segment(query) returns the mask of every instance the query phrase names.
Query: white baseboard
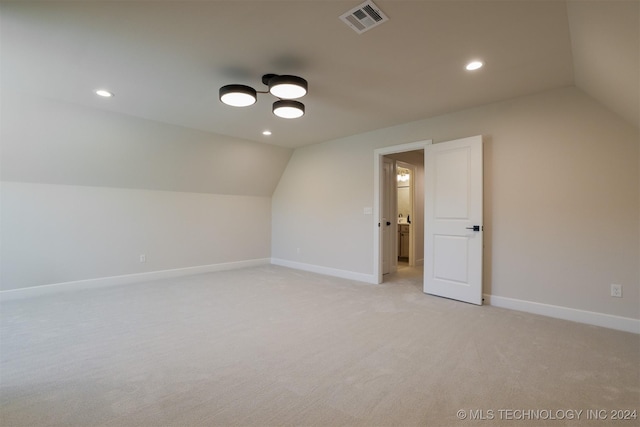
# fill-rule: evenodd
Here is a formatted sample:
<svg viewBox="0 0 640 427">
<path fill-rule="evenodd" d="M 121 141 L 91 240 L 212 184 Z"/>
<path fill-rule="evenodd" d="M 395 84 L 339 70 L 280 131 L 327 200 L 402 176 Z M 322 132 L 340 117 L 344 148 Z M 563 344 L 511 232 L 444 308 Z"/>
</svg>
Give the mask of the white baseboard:
<svg viewBox="0 0 640 427">
<path fill-rule="evenodd" d="M 636 319 L 577 309 L 510 298 L 484 294 L 484 302 L 492 306 L 520 311 L 602 327 L 633 333 L 640 334 L 640 320 Z M 302 263 L 287 260 L 272 258 L 271 263 L 275 265 L 337 277 L 373 284 L 377 283 L 376 278 L 372 275 Z"/>
<path fill-rule="evenodd" d="M 628 332 L 640 334 L 640 319 L 636 319 L 564 307 L 516 299 L 485 294 L 484 297 L 484 302 L 492 306 L 526 312 L 566 320 Z"/>
<path fill-rule="evenodd" d="M 267 258 L 215 264 L 148 272 L 81 280 L 43 285 L 19 289 L 0 291 L 0 301 L 5 301 L 51 294 L 59 292 L 120 285 L 191 275 L 259 266 L 264 265 L 269 265 L 271 260 Z"/>
<path fill-rule="evenodd" d="M 378 282 L 373 275 L 273 258 L 264 258 L 232 262 L 124 275 L 50 284 L 11 290 L 0 291 L 0 301 L 6 301 L 51 294 L 59 292 L 120 285 L 205 273 L 261 266 L 270 264 L 373 284 Z M 622 331 L 640 334 L 640 319 L 636 319 L 577 309 L 510 298 L 484 294 L 485 303 L 492 306 L 526 312 L 566 320 L 604 327 Z"/>
<path fill-rule="evenodd" d="M 271 263 L 275 265 L 326 275 L 352 280 L 373 284 L 377 284 L 377 280 L 373 275 L 326 267 L 302 263 L 276 258 L 272 258 Z"/>
</svg>

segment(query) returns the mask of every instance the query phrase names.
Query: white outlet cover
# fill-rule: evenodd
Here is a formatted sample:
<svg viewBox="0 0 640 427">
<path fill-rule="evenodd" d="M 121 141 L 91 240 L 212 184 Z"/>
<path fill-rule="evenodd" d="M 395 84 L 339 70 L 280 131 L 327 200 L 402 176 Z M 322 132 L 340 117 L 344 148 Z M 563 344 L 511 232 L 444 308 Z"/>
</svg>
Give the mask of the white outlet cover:
<svg viewBox="0 0 640 427">
<path fill-rule="evenodd" d="M 611 287 L 611 296 L 614 297 L 622 297 L 622 285 L 616 284 L 612 284 Z"/>
</svg>

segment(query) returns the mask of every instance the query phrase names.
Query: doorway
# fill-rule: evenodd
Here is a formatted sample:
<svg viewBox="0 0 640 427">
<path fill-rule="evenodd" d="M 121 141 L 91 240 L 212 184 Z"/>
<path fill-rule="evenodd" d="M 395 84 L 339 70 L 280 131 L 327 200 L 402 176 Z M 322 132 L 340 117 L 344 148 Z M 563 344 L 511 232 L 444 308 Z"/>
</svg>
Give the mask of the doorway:
<svg viewBox="0 0 640 427">
<path fill-rule="evenodd" d="M 398 225 L 389 221 L 382 223 L 382 206 L 388 202 L 381 190 L 385 183 L 382 164 L 386 156 L 422 149 L 424 162 L 424 177 L 421 181 L 424 187 L 420 193 L 424 195 L 424 228 L 421 234 L 424 240 L 420 246 L 427 253 L 424 257 L 424 292 L 430 294 L 480 305 L 482 304 L 483 216 L 483 142 L 481 135 L 433 144 L 431 140 L 378 149 L 374 153 L 374 208 L 378 221 L 374 225 L 374 271 L 378 273 L 376 278 L 377 284 L 384 281 L 381 261 L 384 251 L 381 227 Z"/>
<path fill-rule="evenodd" d="M 423 216 L 417 219 L 416 214 L 415 203 L 419 204 L 419 200 L 423 193 L 416 193 L 416 181 L 418 177 L 417 171 L 419 170 L 422 177 L 424 173 L 424 166 L 421 162 L 425 154 L 420 150 L 397 154 L 406 160 L 410 160 L 409 156 L 415 157 L 415 164 L 397 160 L 395 160 L 396 168 L 396 178 L 395 182 L 396 188 L 396 202 L 397 232 L 396 236 L 397 258 L 398 268 L 403 267 L 412 267 L 416 265 L 416 240 L 417 226 L 423 225 Z"/>
<path fill-rule="evenodd" d="M 385 274 L 397 272 L 398 262 L 398 256 L 403 248 L 398 245 L 398 230 L 409 229 L 408 236 L 408 248 L 407 263 L 413 266 L 421 266 L 424 262 L 424 171 L 425 147 L 431 145 L 432 140 L 426 140 L 413 143 L 399 145 L 375 150 L 374 157 L 375 164 L 374 173 L 374 211 L 377 215 L 376 230 L 374 237 L 374 272 L 377 272 L 377 283 L 383 283 Z M 397 168 L 398 164 L 403 165 L 414 171 L 413 189 L 408 191 L 412 197 L 413 212 L 409 214 L 409 219 L 403 211 L 403 217 L 399 221 L 398 202 L 397 198 L 398 188 Z M 406 225 L 409 220 L 411 225 Z"/>
</svg>

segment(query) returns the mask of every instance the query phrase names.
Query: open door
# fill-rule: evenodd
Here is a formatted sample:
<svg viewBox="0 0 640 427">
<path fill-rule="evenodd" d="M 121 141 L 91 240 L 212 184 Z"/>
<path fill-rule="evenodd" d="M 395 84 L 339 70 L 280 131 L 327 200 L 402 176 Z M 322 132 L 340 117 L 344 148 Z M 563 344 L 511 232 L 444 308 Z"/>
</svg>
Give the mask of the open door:
<svg viewBox="0 0 640 427">
<path fill-rule="evenodd" d="M 381 208 L 381 220 L 380 225 L 382 236 L 382 274 L 394 273 L 397 269 L 397 260 L 395 240 L 396 234 L 396 204 L 395 200 L 397 196 L 395 173 L 395 162 L 385 157 L 383 160 L 383 166 Z"/>
<path fill-rule="evenodd" d="M 430 294 L 481 305 L 482 299 L 483 207 L 483 152 L 481 135 L 467 138 L 430 145 L 425 148 L 425 188 L 427 196 L 425 203 L 425 251 L 424 292 Z"/>
</svg>

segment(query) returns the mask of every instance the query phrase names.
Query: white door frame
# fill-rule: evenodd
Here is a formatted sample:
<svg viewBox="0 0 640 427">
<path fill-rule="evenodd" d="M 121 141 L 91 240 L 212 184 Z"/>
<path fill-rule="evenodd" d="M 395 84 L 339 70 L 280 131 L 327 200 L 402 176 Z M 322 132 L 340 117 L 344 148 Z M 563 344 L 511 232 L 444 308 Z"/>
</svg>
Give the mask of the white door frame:
<svg viewBox="0 0 640 427">
<path fill-rule="evenodd" d="M 382 175 L 381 170 L 383 166 L 383 156 L 390 154 L 419 150 L 425 150 L 426 157 L 426 147 L 432 144 L 432 140 L 424 140 L 416 142 L 403 144 L 381 148 L 374 150 L 374 203 L 373 210 L 374 214 L 373 231 L 374 240 L 373 249 L 373 253 L 374 278 L 378 284 L 383 282 L 381 255 L 382 255 L 381 222 L 382 215 L 381 208 L 381 197 Z"/>
</svg>

